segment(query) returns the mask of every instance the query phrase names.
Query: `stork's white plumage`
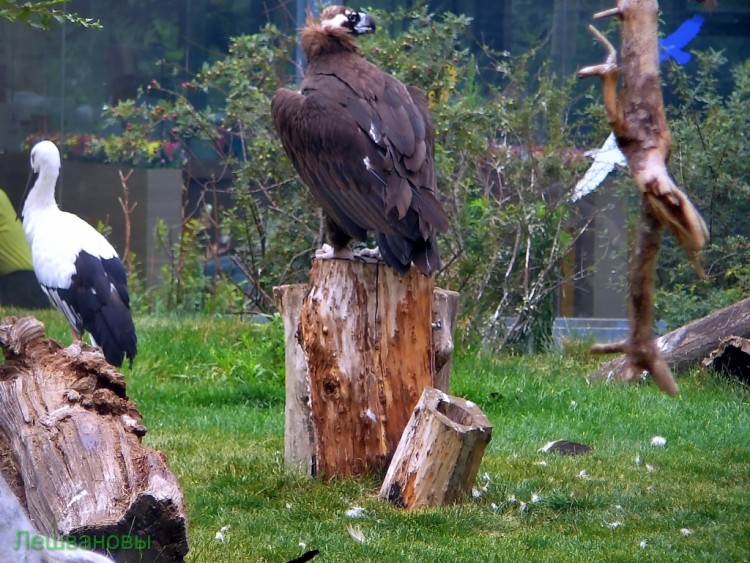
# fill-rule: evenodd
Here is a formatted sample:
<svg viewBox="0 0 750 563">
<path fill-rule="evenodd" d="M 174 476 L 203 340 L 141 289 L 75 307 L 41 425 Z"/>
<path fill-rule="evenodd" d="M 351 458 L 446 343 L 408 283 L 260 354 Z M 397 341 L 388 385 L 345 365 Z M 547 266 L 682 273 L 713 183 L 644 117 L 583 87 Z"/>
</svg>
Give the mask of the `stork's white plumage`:
<svg viewBox="0 0 750 563">
<path fill-rule="evenodd" d="M 55 198 L 55 188 L 61 164 L 60 154 L 55 144 L 49 141 L 41 141 L 33 147 L 30 158 L 32 170 L 38 176 L 26 198 L 22 212 L 24 230 L 31 249 L 33 267 L 40 284 L 54 305 L 63 312 L 77 337 L 88 331 L 96 345 L 101 348 L 108 362 L 119 367 L 126 356 L 131 363 L 137 352 L 137 339 L 129 307 L 126 269 L 111 244 L 90 225 L 75 215 L 59 210 Z"/>
</svg>

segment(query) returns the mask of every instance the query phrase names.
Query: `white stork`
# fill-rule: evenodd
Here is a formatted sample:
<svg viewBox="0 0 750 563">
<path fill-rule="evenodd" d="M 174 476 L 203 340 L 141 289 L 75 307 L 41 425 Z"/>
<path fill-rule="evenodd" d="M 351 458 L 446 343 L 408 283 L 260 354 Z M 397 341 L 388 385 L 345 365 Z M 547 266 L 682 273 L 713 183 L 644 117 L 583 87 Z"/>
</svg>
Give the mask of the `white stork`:
<svg viewBox="0 0 750 563">
<path fill-rule="evenodd" d="M 131 365 L 137 351 L 137 338 L 129 307 L 126 269 L 111 244 L 90 225 L 77 216 L 60 210 L 55 199 L 55 188 L 61 164 L 60 154 L 55 144 L 49 141 L 41 141 L 32 148 L 30 159 L 33 174 L 38 175 L 26 198 L 22 209 L 23 227 L 32 252 L 33 267 L 40 284 L 52 302 L 67 318 L 75 339 L 80 339 L 84 331 L 88 331 L 94 344 L 101 348 L 106 359 L 110 364 L 120 367 L 126 355 Z"/>
</svg>

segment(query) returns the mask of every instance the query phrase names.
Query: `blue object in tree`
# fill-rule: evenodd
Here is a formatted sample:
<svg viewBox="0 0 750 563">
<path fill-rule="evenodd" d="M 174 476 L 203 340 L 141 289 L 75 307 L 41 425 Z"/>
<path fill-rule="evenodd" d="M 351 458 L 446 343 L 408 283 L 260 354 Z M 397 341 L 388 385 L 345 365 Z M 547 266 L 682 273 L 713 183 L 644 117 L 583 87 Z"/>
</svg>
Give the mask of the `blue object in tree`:
<svg viewBox="0 0 750 563">
<path fill-rule="evenodd" d="M 681 65 L 686 64 L 691 58 L 691 54 L 682 50 L 685 46 L 697 36 L 704 22 L 704 17 L 700 15 L 696 15 L 681 24 L 674 32 L 660 41 L 659 63 L 665 62 L 671 58 Z"/>
</svg>

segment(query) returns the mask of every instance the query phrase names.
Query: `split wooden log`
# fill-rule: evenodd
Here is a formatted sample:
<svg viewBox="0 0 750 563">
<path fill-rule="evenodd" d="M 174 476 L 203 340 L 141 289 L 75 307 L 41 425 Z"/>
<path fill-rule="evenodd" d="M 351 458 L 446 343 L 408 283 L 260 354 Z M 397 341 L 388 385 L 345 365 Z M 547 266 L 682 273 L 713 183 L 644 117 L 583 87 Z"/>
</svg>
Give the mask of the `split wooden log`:
<svg viewBox="0 0 750 563">
<path fill-rule="evenodd" d="M 309 475 L 314 475 L 314 430 L 312 424 L 310 405 L 310 386 L 305 355 L 300 345 L 298 334 L 303 302 L 308 290 L 307 284 L 295 284 L 276 287 L 273 290 L 275 300 L 284 324 L 285 340 L 285 430 L 284 435 L 285 461 L 287 465 Z"/>
<path fill-rule="evenodd" d="M 687 324 L 658 338 L 655 343 L 666 363 L 673 370 L 683 370 L 700 364 L 719 344 L 724 339 L 734 336 L 750 339 L 750 299 L 745 299 Z M 621 378 L 628 366 L 627 357 L 619 356 L 587 375 L 587 381 L 592 382 L 604 379 L 611 380 Z"/>
<path fill-rule="evenodd" d="M 310 389 L 310 379 L 305 352 L 301 345 L 300 323 L 303 302 L 310 289 L 308 283 L 274 287 L 274 297 L 283 320 L 285 329 L 286 402 L 285 409 L 285 464 L 310 475 L 316 475 L 318 471 L 316 454 L 315 429 L 312 420 Z M 434 365 L 433 385 L 447 392 L 450 384 L 451 358 L 453 350 L 453 335 L 457 313 L 459 294 L 455 292 L 434 287 L 432 301 L 432 353 Z M 351 280 L 358 276 L 362 278 L 371 307 L 379 303 L 381 308 L 386 303 L 399 298 L 396 294 L 391 295 L 391 287 L 395 287 L 392 273 L 387 277 L 380 276 L 385 267 L 359 263 L 352 263 L 356 268 L 347 274 L 349 289 L 342 289 L 339 293 L 354 292 Z M 376 346 L 373 339 L 382 331 L 380 315 L 373 316 L 366 312 L 359 317 L 371 323 L 366 331 L 350 335 L 350 339 L 360 339 L 353 349 Z M 386 285 L 386 289 L 380 289 L 381 293 L 387 292 L 386 302 L 375 289 L 378 280 Z M 343 320 L 336 325 L 343 331 L 347 325 Z M 372 417 L 368 417 L 360 423 L 370 425 Z M 346 261 L 337 261 L 340 268 L 345 268 Z M 398 440 L 398 435 L 393 441 L 391 454 Z M 380 372 L 372 374 L 376 382 Z M 404 425 L 411 411 L 403 419 Z"/>
<path fill-rule="evenodd" d="M 380 497 L 408 510 L 456 502 L 471 491 L 484 451 L 491 438 L 492 425 L 484 414 L 475 404 L 460 398 L 451 396 L 433 388 L 427 388 L 420 399 L 401 438 L 379 493 Z"/>
<path fill-rule="evenodd" d="M 590 30 L 607 48 L 608 54 L 605 63 L 580 69 L 578 77 L 599 76 L 603 82 L 603 98 L 606 113 L 619 147 L 627 159 L 630 174 L 643 197 L 636 252 L 630 267 L 630 336 L 624 342 L 594 346 L 591 351 L 599 353 L 624 352 L 628 361 L 622 377 L 627 380 L 638 379 L 643 371 L 649 371 L 660 388 L 672 396 L 679 390 L 656 345 L 652 330 L 653 316 L 654 272 L 663 227 L 669 228 L 680 243 L 688 251 L 699 274 L 703 274 L 697 259 L 697 253 L 703 246 L 708 235 L 705 223 L 684 192 L 676 186 L 667 169 L 671 140 L 663 105 L 658 58 L 658 0 L 618 0 L 615 8 L 595 14 L 595 18 L 614 16 L 619 17 L 621 29 L 622 88 L 617 92 L 618 75 L 617 52 L 610 42 L 591 25 Z"/>
<path fill-rule="evenodd" d="M 446 393 L 450 391 L 450 377 L 452 361 L 452 355 L 454 348 L 454 334 L 458 308 L 459 293 L 439 288 L 434 288 L 432 311 L 434 369 L 435 369 L 432 386 Z"/>
<path fill-rule="evenodd" d="M 160 452 L 142 447 L 141 440 L 146 431 L 136 405 L 127 398 L 124 378 L 106 362 L 100 352 L 80 342 L 63 349 L 58 343 L 44 337 L 44 325 L 32 317 L 9 317 L 0 322 L 0 341 L 6 361 L 0 368 L 0 469 L 38 531 L 53 538 L 64 536 L 99 538 L 94 545 L 106 545 L 117 561 L 182 561 L 188 550 L 186 520 L 181 489 Z"/>
</svg>

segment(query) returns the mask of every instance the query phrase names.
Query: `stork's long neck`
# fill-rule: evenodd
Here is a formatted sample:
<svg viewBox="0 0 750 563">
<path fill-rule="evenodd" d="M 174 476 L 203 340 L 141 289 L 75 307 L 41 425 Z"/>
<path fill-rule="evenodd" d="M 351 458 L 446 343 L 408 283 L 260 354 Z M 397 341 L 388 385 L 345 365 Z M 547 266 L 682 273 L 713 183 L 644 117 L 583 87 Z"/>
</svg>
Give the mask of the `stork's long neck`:
<svg viewBox="0 0 750 563">
<path fill-rule="evenodd" d="M 45 212 L 59 212 L 55 197 L 55 188 L 57 179 L 59 174 L 58 170 L 43 169 L 37 178 L 28 195 L 24 204 L 22 213 L 24 230 L 28 238 L 33 236 L 33 230 L 40 215 L 45 215 Z"/>
</svg>

